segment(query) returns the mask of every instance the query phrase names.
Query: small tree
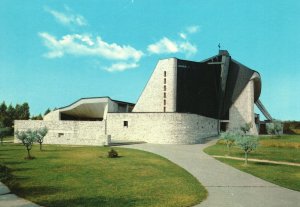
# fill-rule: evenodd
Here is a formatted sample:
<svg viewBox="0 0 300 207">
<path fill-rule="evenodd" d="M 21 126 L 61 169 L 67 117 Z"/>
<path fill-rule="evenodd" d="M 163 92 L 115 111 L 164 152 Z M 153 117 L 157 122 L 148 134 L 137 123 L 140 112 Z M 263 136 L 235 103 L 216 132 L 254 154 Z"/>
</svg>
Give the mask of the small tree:
<svg viewBox="0 0 300 207">
<path fill-rule="evenodd" d="M 283 131 L 283 125 L 281 121 L 275 120 L 273 122 L 269 123 L 266 124 L 267 132 L 268 134 L 280 136 L 280 135 Z"/>
<path fill-rule="evenodd" d="M 45 127 L 42 128 L 37 130 L 37 140 L 36 140 L 40 145 L 40 151 L 42 151 L 42 144 L 44 140 L 44 138 L 46 135 L 48 131 L 49 130 Z"/>
<path fill-rule="evenodd" d="M 247 134 L 250 130 L 252 127 L 253 127 L 251 122 L 250 122 L 248 123 L 247 123 L 244 125 L 240 127 L 241 131 L 245 134 Z"/>
<path fill-rule="evenodd" d="M 256 149 L 258 145 L 258 137 L 252 136 L 238 136 L 235 141 L 238 146 L 244 151 L 245 155 L 245 165 L 247 165 L 248 161 L 248 154 L 252 151 Z"/>
<path fill-rule="evenodd" d="M 26 148 L 27 152 L 27 158 L 25 159 L 32 159 L 34 158 L 30 155 L 30 151 L 32 148 L 33 143 L 37 140 L 37 131 L 33 131 L 29 129 L 30 130 L 24 131 L 26 132 L 22 131 L 21 132 L 17 131 L 15 132 L 16 136 L 22 143 Z"/>
<path fill-rule="evenodd" d="M 222 137 L 225 142 L 227 146 L 227 150 L 229 156 L 230 154 L 230 149 L 234 143 L 235 139 L 235 134 L 231 132 L 228 131 L 228 132 L 221 133 L 221 139 Z"/>
<path fill-rule="evenodd" d="M 49 108 L 44 112 L 44 116 L 51 112 L 51 109 Z"/>
</svg>

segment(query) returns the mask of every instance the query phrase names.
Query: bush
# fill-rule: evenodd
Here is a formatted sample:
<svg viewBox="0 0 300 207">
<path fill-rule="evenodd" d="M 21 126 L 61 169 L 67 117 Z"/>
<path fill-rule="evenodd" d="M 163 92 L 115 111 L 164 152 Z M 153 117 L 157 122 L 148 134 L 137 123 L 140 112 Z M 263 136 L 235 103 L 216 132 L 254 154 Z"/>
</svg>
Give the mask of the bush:
<svg viewBox="0 0 300 207">
<path fill-rule="evenodd" d="M 119 157 L 118 152 L 116 150 L 112 149 L 108 152 L 108 158 L 115 158 Z"/>
<path fill-rule="evenodd" d="M 273 122 L 269 123 L 266 124 L 266 126 L 268 134 L 270 134 L 280 136 L 281 133 L 282 135 L 283 129 L 283 125 L 281 121 L 275 120 Z"/>
<path fill-rule="evenodd" d="M 246 123 L 246 124 L 240 127 L 240 130 L 245 134 L 247 134 L 253 126 L 252 125 L 251 121 L 250 123 Z"/>
<path fill-rule="evenodd" d="M 230 154 L 230 149 L 234 143 L 235 139 L 235 134 L 232 132 L 228 132 L 230 131 L 221 133 L 221 139 L 222 137 L 225 142 L 227 147 L 227 152 L 229 156 Z"/>
</svg>

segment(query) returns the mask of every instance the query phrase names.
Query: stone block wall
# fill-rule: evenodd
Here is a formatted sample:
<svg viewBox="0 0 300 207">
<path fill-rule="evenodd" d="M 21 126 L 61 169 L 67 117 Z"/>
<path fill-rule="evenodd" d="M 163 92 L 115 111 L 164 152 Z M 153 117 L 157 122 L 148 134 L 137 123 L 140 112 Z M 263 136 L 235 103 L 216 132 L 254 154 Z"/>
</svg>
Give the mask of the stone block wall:
<svg viewBox="0 0 300 207">
<path fill-rule="evenodd" d="M 36 129 L 44 127 L 48 127 L 48 132 L 44 140 L 44 144 L 59 144 L 80 145 L 98 145 L 100 146 L 107 142 L 107 137 L 105 134 L 105 121 L 51 121 L 29 120 L 15 120 L 15 130 L 24 131 L 28 129 Z M 15 142 L 19 142 L 18 141 L 15 137 Z"/>
<path fill-rule="evenodd" d="M 157 65 L 144 90 L 138 100 L 132 112 L 164 112 L 164 107 L 166 108 L 166 112 L 176 112 L 176 103 L 177 69 L 177 59 L 173 58 L 168 59 L 160 60 Z M 164 92 L 166 94 L 165 98 Z"/>
<path fill-rule="evenodd" d="M 112 140 L 143 141 L 150 143 L 169 144 L 188 144 L 201 143 L 204 137 L 205 138 L 218 135 L 218 120 L 193 114 L 173 113 L 108 113 L 107 126 L 107 134 L 110 135 Z M 124 126 L 124 122 L 127 122 L 128 126 Z"/>
<path fill-rule="evenodd" d="M 228 129 L 234 131 L 238 131 L 243 126 L 248 123 L 252 123 L 252 128 L 250 129 L 249 134 L 254 135 L 258 135 L 258 132 L 257 127 L 255 123 L 254 110 L 254 83 L 251 79 L 240 95 L 233 105 L 231 107 L 229 111 L 229 124 Z"/>
<path fill-rule="evenodd" d="M 48 121 L 59 121 L 60 119 L 60 114 L 59 109 L 52 111 L 48 113 L 48 114 L 43 117 L 43 120 Z"/>
</svg>

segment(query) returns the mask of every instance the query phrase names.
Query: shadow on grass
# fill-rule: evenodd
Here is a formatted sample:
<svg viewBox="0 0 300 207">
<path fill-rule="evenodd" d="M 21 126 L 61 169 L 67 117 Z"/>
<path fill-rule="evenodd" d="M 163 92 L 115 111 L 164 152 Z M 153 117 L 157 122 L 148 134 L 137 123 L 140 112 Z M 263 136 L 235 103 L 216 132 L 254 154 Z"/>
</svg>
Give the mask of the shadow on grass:
<svg viewBox="0 0 300 207">
<path fill-rule="evenodd" d="M 67 207 L 87 206 L 91 207 L 95 206 L 96 207 L 100 206 L 103 207 L 107 206 L 112 207 L 121 207 L 119 206 L 126 207 L 131 207 L 136 206 L 139 204 L 146 203 L 150 203 L 144 200 L 146 199 L 141 199 L 139 200 L 135 198 L 131 198 L 125 197 L 124 198 L 110 197 L 97 196 L 97 197 L 90 198 L 92 197 L 87 197 L 73 198 L 69 199 L 67 198 L 54 200 L 49 202 L 48 201 L 38 203 L 41 205 L 49 207 L 64 207 L 69 206 Z"/>
<path fill-rule="evenodd" d="M 6 164 L 4 165 L 16 165 L 25 163 L 25 161 L 7 161 L 2 163 Z"/>
<path fill-rule="evenodd" d="M 278 164 L 271 163 L 261 162 L 252 162 L 256 165 L 263 166 L 278 166 Z"/>
<path fill-rule="evenodd" d="M 32 196 L 34 195 L 36 197 L 47 195 L 51 195 L 56 194 L 62 189 L 56 187 L 50 186 L 36 186 L 26 187 L 22 187 L 17 183 L 14 185 L 13 185 L 11 189 L 13 193 L 21 197 Z M 67 204 L 66 206 L 68 206 Z M 63 195 L 63 192 L 62 193 Z"/>
</svg>

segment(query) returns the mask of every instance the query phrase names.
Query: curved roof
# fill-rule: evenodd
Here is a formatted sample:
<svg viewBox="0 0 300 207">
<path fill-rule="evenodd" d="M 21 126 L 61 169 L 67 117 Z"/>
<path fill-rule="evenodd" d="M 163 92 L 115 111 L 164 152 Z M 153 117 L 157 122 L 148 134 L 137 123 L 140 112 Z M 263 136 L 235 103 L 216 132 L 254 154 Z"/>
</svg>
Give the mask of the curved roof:
<svg viewBox="0 0 300 207">
<path fill-rule="evenodd" d="M 114 112 L 118 110 L 118 104 L 122 104 L 135 105 L 131 103 L 114 100 L 113 101 L 110 97 L 106 96 L 107 97 L 98 97 L 82 98 L 67 106 L 59 108 L 59 111 L 64 114 L 76 117 L 89 118 L 103 118 L 106 112 Z M 116 104 L 114 105 L 116 106 L 109 106 L 109 104 L 112 105 Z"/>
</svg>

